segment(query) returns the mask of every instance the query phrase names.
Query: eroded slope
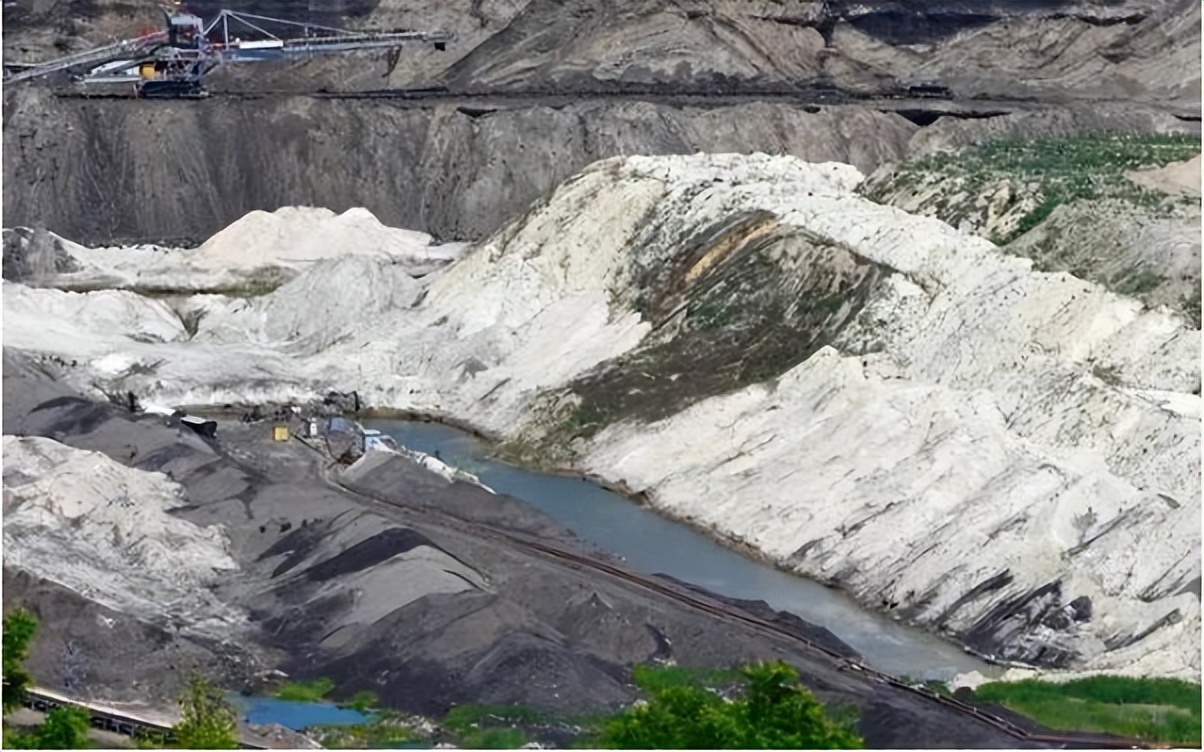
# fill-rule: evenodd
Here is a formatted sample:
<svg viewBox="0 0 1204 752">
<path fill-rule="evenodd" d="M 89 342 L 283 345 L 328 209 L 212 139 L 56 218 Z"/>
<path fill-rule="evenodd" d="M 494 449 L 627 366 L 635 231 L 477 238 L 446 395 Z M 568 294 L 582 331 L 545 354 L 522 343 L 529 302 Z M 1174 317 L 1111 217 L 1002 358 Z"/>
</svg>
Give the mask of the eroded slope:
<svg viewBox="0 0 1204 752">
<path fill-rule="evenodd" d="M 83 295 L 6 284 L 6 344 L 55 357 L 81 388 L 181 403 L 287 400 L 356 388 L 366 403 L 447 417 L 505 439 L 515 453 L 577 467 L 641 494 L 659 508 L 757 548 L 784 566 L 842 585 L 862 599 L 1008 660 L 1051 666 L 1189 675 L 1199 667 L 1199 332 L 1180 317 L 1063 273 L 1038 273 L 1031 263 L 938 221 L 874 203 L 855 193 L 863 176 L 849 165 L 804 163 L 787 157 L 701 155 L 606 160 L 581 173 L 461 260 L 415 283 L 416 303 L 382 303 L 358 321 L 338 314 L 339 336 L 273 329 L 266 319 L 360 305 L 343 293 L 305 280 L 311 276 L 372 279 L 387 261 L 353 255 L 311 270 L 284 289 L 250 302 L 213 297 L 196 302 L 206 311 L 195 333 L 161 345 L 116 318 L 132 304 L 110 292 Z M 33 311 L 93 313 L 49 331 Z M 170 321 L 164 302 L 141 300 L 146 320 Z"/>
</svg>

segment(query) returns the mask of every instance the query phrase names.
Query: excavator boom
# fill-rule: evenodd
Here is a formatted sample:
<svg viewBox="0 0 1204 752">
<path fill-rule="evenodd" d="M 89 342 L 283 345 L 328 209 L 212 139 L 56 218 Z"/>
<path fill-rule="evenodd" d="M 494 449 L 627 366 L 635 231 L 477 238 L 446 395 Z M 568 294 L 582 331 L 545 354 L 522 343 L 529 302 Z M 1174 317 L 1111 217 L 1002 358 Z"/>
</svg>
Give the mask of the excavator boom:
<svg viewBox="0 0 1204 752">
<path fill-rule="evenodd" d="M 420 41 L 441 50 L 455 38 L 448 32 L 404 30 L 384 32 L 351 31 L 332 27 L 223 10 L 207 25 L 194 14 L 165 12 L 167 29 L 33 65 L 4 65 L 4 83 L 13 83 L 66 72 L 83 84 L 133 83 L 142 98 L 197 98 L 205 96 L 204 76 L 218 65 L 296 60 L 315 56 L 385 49 L 395 56 L 402 45 Z"/>
</svg>

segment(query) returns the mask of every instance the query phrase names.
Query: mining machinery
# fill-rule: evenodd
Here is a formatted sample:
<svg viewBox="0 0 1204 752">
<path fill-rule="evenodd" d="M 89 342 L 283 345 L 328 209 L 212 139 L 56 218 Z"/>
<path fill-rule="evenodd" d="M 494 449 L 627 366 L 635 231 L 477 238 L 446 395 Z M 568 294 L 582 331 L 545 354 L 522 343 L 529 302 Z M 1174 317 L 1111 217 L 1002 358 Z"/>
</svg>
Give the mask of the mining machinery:
<svg viewBox="0 0 1204 752">
<path fill-rule="evenodd" d="M 224 10 L 207 24 L 197 15 L 172 9 L 163 9 L 167 28 L 41 63 L 28 65 L 4 64 L 3 83 L 7 84 L 64 73 L 81 84 L 133 84 L 136 95 L 142 98 L 201 98 L 208 95 L 203 82 L 206 74 L 223 64 L 300 60 L 314 56 L 373 50 L 387 50 L 391 69 L 397 62 L 401 46 L 408 43 L 426 43 L 441 51 L 454 39 L 450 32 L 402 30 L 383 32 L 358 32 L 321 25 Z"/>
</svg>

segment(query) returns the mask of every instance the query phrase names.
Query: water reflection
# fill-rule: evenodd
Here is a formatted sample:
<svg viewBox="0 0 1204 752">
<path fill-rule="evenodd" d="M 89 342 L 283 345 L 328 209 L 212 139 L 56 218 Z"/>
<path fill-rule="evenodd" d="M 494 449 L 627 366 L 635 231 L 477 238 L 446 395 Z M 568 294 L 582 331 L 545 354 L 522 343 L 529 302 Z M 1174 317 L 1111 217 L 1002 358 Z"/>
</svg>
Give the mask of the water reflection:
<svg viewBox="0 0 1204 752">
<path fill-rule="evenodd" d="M 952 644 L 921 631 L 898 624 L 887 617 L 865 609 L 843 593 L 746 558 L 681 523 L 674 522 L 583 479 L 545 474 L 506 465 L 488 458 L 489 446 L 464 432 L 442 424 L 377 420 L 364 423 L 392 436 L 407 447 L 440 457 L 443 461 L 476 474 L 482 482 L 498 492 L 522 498 L 561 522 L 581 537 L 625 558 L 630 568 L 645 573 L 663 573 L 731 597 L 764 601 L 776 609 L 789 611 L 810 622 L 824 626 L 861 653 L 868 664 L 888 673 L 928 679 L 947 679 L 958 673 L 975 669 L 991 677 L 1002 673 Z"/>
</svg>

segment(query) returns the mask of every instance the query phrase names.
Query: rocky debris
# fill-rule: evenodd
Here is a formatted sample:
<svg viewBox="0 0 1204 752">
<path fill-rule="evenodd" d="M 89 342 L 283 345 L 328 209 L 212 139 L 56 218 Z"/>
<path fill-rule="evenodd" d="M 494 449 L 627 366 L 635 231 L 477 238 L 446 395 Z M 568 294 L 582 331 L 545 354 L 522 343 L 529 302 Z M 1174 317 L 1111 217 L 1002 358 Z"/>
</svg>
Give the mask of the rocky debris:
<svg viewBox="0 0 1204 752">
<path fill-rule="evenodd" d="M 454 0 L 440 3 L 365 2 L 301 9 L 278 0 L 243 0 L 234 9 L 364 29 L 420 28 L 453 31 L 458 39 L 444 51 L 414 47 L 390 66 L 383 56 L 321 58 L 298 65 L 229 67 L 212 76 L 217 89 L 282 91 L 356 90 L 443 84 L 459 91 L 489 90 L 558 91 L 580 95 L 633 89 L 684 92 L 816 88 L 872 94 L 959 97 L 1132 100 L 1198 111 L 1199 6 L 1190 0 L 1127 0 L 1114 4 L 1085 0 L 960 0 L 876 2 L 792 0 L 756 3 L 721 1 Z M 29 0 L 18 0 L 5 8 L 6 59 L 40 60 L 136 32 L 159 20 L 140 8 L 120 4 L 95 7 L 66 21 Z M 219 6 L 207 0 L 192 10 L 210 16 Z"/>
<path fill-rule="evenodd" d="M 259 744 L 270 749 L 320 749 L 324 747 L 306 734 L 294 731 L 278 724 L 247 724 L 240 727 L 240 737 L 243 741 Z"/>
<path fill-rule="evenodd" d="M 1087 2 L 953 2 L 848 3 L 862 10 L 856 17 L 849 13 L 834 26 L 830 42 L 835 51 L 825 70 L 849 87 L 878 88 L 896 83 L 938 85 L 961 97 L 1126 101 L 1199 111 L 1197 60 L 1199 53 L 1199 4 L 1181 0 L 1128 2 L 1118 5 Z"/>
<path fill-rule="evenodd" d="M 273 213 L 254 211 L 238 220 L 195 249 L 153 245 L 87 248 L 46 232 L 23 228 L 5 229 L 11 280 L 41 286 L 51 286 L 67 289 L 127 289 L 159 295 L 217 293 L 251 299 L 285 285 L 301 271 L 317 263 L 335 271 L 339 261 L 351 257 L 378 257 L 389 261 L 390 287 L 400 286 L 446 265 L 464 251 L 464 244 L 435 245 L 427 234 L 386 227 L 364 208 L 351 209 L 341 214 L 308 207 L 285 207 Z M 54 251 L 54 262 L 45 251 L 29 251 L 40 246 Z M 338 272 L 333 273 L 326 284 L 338 284 Z"/>
<path fill-rule="evenodd" d="M 167 625 L 156 624 L 135 614 L 108 608 L 73 589 L 20 568 L 4 566 L 3 581 L 6 607 L 25 606 L 39 619 L 39 629 L 27 665 L 39 685 L 71 695 L 112 703 L 137 703 L 136 712 L 144 716 L 146 706 L 174 711 L 177 698 L 192 674 L 208 675 L 225 687 L 245 687 L 265 666 L 254 647 L 245 643 L 207 639 L 180 629 L 188 624 L 182 621 Z"/>
<path fill-rule="evenodd" d="M 3 229 L 3 279 L 36 284 L 40 279 L 77 270 L 80 266 L 61 238 L 43 229 L 23 228 Z"/>
<path fill-rule="evenodd" d="M 675 90 L 730 89 L 743 85 L 795 83 L 813 80 L 820 71 L 819 53 L 825 45 L 821 33 L 801 23 L 778 23 L 774 18 L 760 19 L 753 14 L 763 5 L 739 7 L 738 3 L 669 3 L 656 0 L 637 2 L 604 2 L 533 0 L 504 28 L 448 69 L 440 78 L 453 90 L 531 89 L 588 93 L 650 87 L 663 91 Z"/>
<path fill-rule="evenodd" d="M 1129 614 L 1132 633 L 1142 632 L 1167 612 L 1184 607 L 1192 614 L 1197 607 L 1193 595 L 1178 596 L 1148 607 L 1136 580 L 1150 582 L 1168 577 L 1182 584 L 1195 576 L 1190 562 L 1199 543 L 1193 536 L 1183 537 L 1168 556 L 1118 540 L 1105 544 L 1107 534 L 1126 529 L 1125 540 L 1163 535 L 1155 530 L 1171 530 L 1178 525 L 1162 515 L 1179 511 L 1156 503 L 1152 495 L 1153 488 L 1163 486 L 1172 478 L 1156 462 L 1139 471 L 1156 431 L 1167 430 L 1167 416 L 1146 411 L 1144 400 L 1106 384 L 1093 397 L 1090 383 L 1098 383 L 1085 356 L 1024 354 L 1011 361 L 1009 340 L 1021 348 L 1032 342 L 1034 336 L 1013 328 L 1031 314 L 1022 312 L 1034 304 L 1023 287 L 1033 285 L 1044 305 L 1085 305 L 1081 319 L 1067 318 L 1065 324 L 1104 337 L 1094 347 L 1096 360 L 1106 351 L 1117 357 L 1122 347 L 1137 346 L 1136 332 L 1150 326 L 1182 327 L 1182 323 L 1161 313 L 1127 314 L 1109 329 L 1094 330 L 1102 309 L 1139 311 L 1125 300 L 1089 291 L 1090 287 L 1066 277 L 1038 275 L 1027 271 L 1027 264 L 1006 259 L 988 243 L 957 236 L 942 225 L 923 225 L 919 218 L 893 215 L 888 236 L 866 231 L 869 215 L 857 213 L 856 231 L 844 232 L 833 218 L 851 216 L 852 209 L 821 205 L 818 199 L 812 206 L 774 210 L 783 224 L 800 221 L 813 233 L 847 246 L 893 271 L 879 292 L 872 292 L 864 313 L 827 340 L 836 348 L 815 353 L 797 370 L 779 376 L 772 384 L 709 400 L 662 423 L 641 426 L 638 416 L 628 426 L 607 428 L 593 440 L 580 467 L 602 474 L 606 479 L 646 493 L 670 513 L 727 531 L 736 530 L 739 539 L 770 552 L 775 540 L 783 541 L 777 555 L 789 559 L 797 549 L 807 551 L 792 563 L 804 571 L 833 581 L 858 593 L 862 588 L 856 583 L 862 576 L 887 585 L 887 592 L 864 593 L 861 598 L 904 610 L 909 619 L 923 614 L 943 612 L 941 591 L 949 592 L 948 603 L 1012 563 L 1019 552 L 1034 546 L 1023 565 L 1032 580 L 1002 586 L 968 606 L 977 615 L 956 628 L 944 616 L 936 623 L 944 629 L 966 629 L 981 615 L 989 624 L 995 617 L 983 615 L 992 605 L 1046 583 L 1050 575 L 1063 573 L 1069 560 L 1075 578 L 1095 582 L 1076 584 L 1075 598 L 1087 591 L 1095 605 L 1096 621 L 1103 612 L 1119 620 L 1120 609 Z M 1067 521 L 1079 516 L 1102 528 L 1065 544 L 1067 556 L 1050 562 L 1048 574 L 1037 574 L 1035 550 L 1046 550 L 1050 542 L 1025 532 L 1035 499 L 1022 489 L 1042 485 L 1034 471 L 1048 461 L 1059 467 L 1057 475 L 1066 474 L 1054 495 L 1057 515 L 1068 514 Z M 1049 636 L 1049 630 L 1068 629 L 1079 646 L 1076 660 L 1113 662 L 1101 656 L 1117 623 L 1099 630 L 1093 621 L 1080 628 L 1074 620 L 1049 622 L 1041 609 L 1020 618 L 1032 632 L 1024 641 L 997 623 L 998 646 L 1006 643 L 1020 652 L 1010 656 L 1013 660 L 1054 661 L 1059 640 Z M 985 538 L 975 543 L 973 560 L 950 552 L 960 544 L 943 537 L 937 543 L 927 528 L 918 528 L 916 540 L 900 540 L 906 518 L 915 522 L 925 515 L 909 509 L 910 498 L 927 507 L 935 495 L 954 494 L 940 509 L 941 524 L 958 530 L 984 529 Z M 1151 428 L 1122 437 L 1110 428 L 1102 437 L 1089 440 L 1105 452 L 1106 470 L 1095 460 L 1079 466 L 1087 428 L 1084 416 L 1106 414 L 1123 402 L 1143 414 Z M 921 418 L 888 395 L 897 389 L 917 398 L 915 389 L 939 388 L 915 407 L 931 398 L 933 407 L 967 400 L 964 406 L 953 409 L 961 432 L 973 422 L 984 418 L 983 433 L 956 439 L 939 428 L 945 419 Z M 1152 662 L 1161 651 L 1172 671 L 1190 673 L 1199 657 L 1191 645 L 1194 626 L 1183 626 L 1183 631 L 1160 629 L 1146 650 Z M 967 482 L 964 465 L 955 476 L 938 471 L 944 461 L 937 459 L 948 451 L 955 457 L 975 444 L 976 469 L 992 480 L 970 493 L 956 491 L 945 483 Z M 658 216 L 699 228 L 714 222 L 714 214 L 697 221 L 689 219 L 690 212 L 705 212 L 703 201 L 685 202 L 686 191 L 677 196 L 671 188 L 666 199 L 657 208 Z M 1115 599 L 1119 583 L 1102 578 L 1095 557 L 1103 555 L 1127 571 L 1136 573 L 1124 607 L 1115 601 L 1105 609 L 1100 600 L 1106 594 Z M 1180 328 L 1171 338 L 1190 344 L 1172 369 L 1188 368 L 1177 388 L 1185 393 L 1194 390 L 1198 376 L 1192 364 L 1199 335 Z M 904 465 L 915 461 L 916 472 L 933 473 L 923 484 L 934 482 L 944 491 L 897 488 Z M 1167 442 L 1193 441 L 1196 418 L 1189 414 L 1170 419 L 1180 424 L 1162 436 Z M 910 415 L 885 445 L 868 439 L 870 432 L 881 434 L 886 418 L 897 410 Z M 939 576 L 929 581 L 914 581 L 926 552 L 943 551 Z M 1001 283 L 1017 292 L 1004 307 L 997 293 L 965 294 L 954 291 L 963 285 L 991 287 Z M 850 503 L 858 488 L 874 487 L 881 481 L 893 490 L 872 493 L 863 512 L 850 514 Z M 922 444 L 904 449 L 898 443 L 907 432 L 903 425 L 930 426 Z M 663 180 L 689 161 L 662 160 L 645 174 Z M 868 462 L 864 476 L 855 471 L 851 482 L 841 447 L 859 447 L 850 457 L 853 467 L 865 458 Z M 949 570 L 951 560 L 975 573 L 958 594 L 947 590 L 960 577 L 960 569 Z M 812 447 L 806 430 L 791 438 L 804 424 L 824 429 L 823 447 Z M 1076 396 L 1054 397 L 1068 378 L 1086 382 Z M 992 470 L 985 465 L 985 445 L 998 441 L 1000 465 Z M 1121 492 L 1114 511 L 1102 512 L 1103 487 Z M 1174 483 L 1185 483 L 1184 493 L 1195 495 L 1195 470 L 1174 475 Z M 690 236 L 671 223 L 662 227 L 658 218 L 649 218 L 649 226 L 678 238 Z M 1149 373 L 1133 382 L 1120 377 L 1119 384 L 1151 388 L 1162 379 Z M 942 354 L 942 348 L 920 344 L 926 340 L 946 342 L 956 335 L 958 353 Z M 997 312 L 976 323 L 972 300 L 980 300 Z M 984 394 L 972 398 L 968 391 L 989 388 L 1000 402 L 974 405 Z M 898 446 L 903 454 L 879 461 L 868 459 L 885 446 Z M 984 571 L 983 556 L 998 545 L 1000 566 Z M 1047 335 L 1051 333 L 1049 316 L 1042 314 L 1030 320 Z M 1068 425 L 1055 429 L 1049 414 L 1075 416 Z M 1020 452 L 1036 451 L 1046 459 L 1019 460 L 1019 446 L 1031 447 Z M 593 381 L 575 381 L 572 389 L 585 398 Z M 1094 494 L 1079 495 L 1071 490 L 1084 484 L 1102 489 Z M 725 216 L 733 216 L 748 203 L 726 204 Z M 947 241 L 960 246 L 956 255 L 937 250 Z M 741 500 L 749 498 L 761 499 L 760 512 L 746 506 Z M 874 406 L 860 407 L 857 393 L 873 399 Z M 640 236 L 640 250 L 656 246 L 648 236 Z M 687 442 L 680 450 L 672 449 L 671 435 Z M 793 475 L 810 479 L 803 487 L 787 480 Z M 1024 613 L 1020 603 L 1003 609 L 1010 614 Z M 675 243 L 676 252 L 688 254 L 689 244 Z M 1195 468 L 1190 450 L 1179 459 Z M 743 296 L 728 297 L 729 305 L 744 304 Z M 1055 408 L 1050 406 L 1067 399 L 1078 405 Z M 945 441 L 970 442 L 957 451 Z M 956 311 L 956 322 L 935 323 Z M 832 472 L 833 486 L 825 486 L 821 478 Z M 846 502 L 834 507 L 828 500 L 837 495 Z M 531 220 L 531 237 L 537 237 L 539 224 Z M 749 188 L 733 190 L 733 196 L 748 195 Z M 999 314 L 1000 327 L 985 322 Z M 903 301 L 915 294 L 916 309 Z M 783 478 L 777 468 L 789 465 L 790 471 Z M 844 440 L 831 432 L 850 430 Z M 978 271 L 971 275 L 964 264 L 974 264 Z M 1066 371 L 1077 361 L 1076 377 Z M 966 614 L 968 605 L 962 602 L 957 613 Z M 904 250 L 911 244 L 904 237 L 915 240 L 914 251 Z M 1124 556 L 1129 563 L 1121 566 L 1115 556 Z M 832 531 L 828 536 L 815 534 L 826 527 Z M 520 249 L 519 235 L 509 248 Z M 815 457 L 815 467 L 806 464 L 806 457 Z M 805 540 L 785 532 L 794 528 Z M 768 501 L 781 493 L 781 504 Z M 1195 616 L 1187 616 L 1183 624 L 1190 625 Z M 862 385 L 855 390 L 847 377 Z M 717 196 L 706 203 L 721 205 Z M 615 246 L 627 243 L 621 234 Z M 795 383 L 809 385 L 795 392 Z M 1010 433 L 1021 443 L 1011 445 Z M 1126 335 L 1126 318 L 1133 333 Z M 1007 366 L 994 358 L 1007 357 Z M 609 363 L 594 372 L 603 374 Z M 1075 565 L 1077 556 L 1089 557 Z M 1020 505 L 1008 512 L 1010 502 Z M 1031 640 L 1029 648 L 1016 647 Z M 882 578 L 883 569 L 894 573 Z M 815 190 L 815 199 L 826 194 Z M 1062 431 L 1073 430 L 1073 439 Z M 814 493 L 814 502 L 803 502 Z M 986 326 L 980 335 L 972 332 Z M 913 293 L 902 293 L 904 285 Z M 1114 345 L 1103 344 L 1112 337 Z M 988 652 L 1003 653 L 998 647 Z M 450 284 L 450 275 L 441 281 Z"/>
<path fill-rule="evenodd" d="M 908 144 L 908 157 L 917 158 L 941 152 L 948 152 L 969 146 L 978 146 L 994 141 L 1005 141 L 1092 137 L 1191 134 L 1199 135 L 1199 125 L 1155 108 L 1129 102 L 1116 103 L 1094 102 L 1089 104 L 1071 104 L 1055 108 L 1022 108 L 981 118 L 940 117 L 929 125 L 918 130 Z"/>
<path fill-rule="evenodd" d="M 1031 259 L 1043 270 L 1067 272 L 1137 298 L 1151 308 L 1163 306 L 1180 313 L 1193 327 L 1200 327 L 1200 205 L 1181 204 L 1169 213 L 1146 211 L 1126 201 L 1106 200 L 1080 201 L 1056 207 L 1046 220 L 1008 245 L 1007 251 Z"/>
<path fill-rule="evenodd" d="M 751 545 L 785 566 L 846 588 L 864 601 L 922 625 L 969 639 L 982 653 L 1079 668 L 1104 667 L 1126 656 L 1153 673 L 1181 675 L 1198 667 L 1198 599 L 1183 589 L 1197 576 L 1199 470 L 1199 334 L 1181 319 L 1065 274 L 1042 274 L 986 241 L 857 196 L 862 174 L 846 164 L 807 164 L 787 157 L 702 155 L 691 157 L 636 157 L 599 162 L 432 280 L 419 305 L 381 310 L 325 350 L 295 353 L 252 315 L 211 306 L 194 341 L 180 347 L 131 341 L 111 319 L 96 319 L 85 348 L 107 372 L 81 359 L 64 377 L 80 385 L 176 403 L 304 400 L 353 382 L 366 404 L 455 419 L 510 442 L 511 452 L 530 458 L 554 458 L 646 496 L 658 508 Z M 64 292 L 18 288 L 5 294 L 8 345 L 74 359 L 84 343 L 46 335 L 46 315 L 58 316 Z M 1062 618 L 1062 608 L 1085 596 L 1092 605 L 1090 619 Z M 1056 581 L 1061 584 L 1031 610 L 1025 596 Z"/>
<path fill-rule="evenodd" d="M 376 28 L 449 28 L 461 37 L 445 51 L 407 52 L 391 74 L 382 60 L 349 55 L 286 66 L 256 65 L 217 70 L 210 81 L 216 91 L 273 92 L 260 98 L 145 104 L 56 98 L 34 83 L 5 90 L 4 211 L 9 224 L 36 224 L 89 244 L 207 236 L 246 213 L 291 205 L 366 207 L 388 225 L 417 228 L 446 240 L 478 240 L 592 161 L 616 155 L 754 151 L 852 163 L 866 173 L 899 157 L 915 123 L 938 123 L 934 140 L 1040 133 L 1054 119 L 1069 127 L 1162 131 L 1171 126 L 1199 129 L 1199 4 L 1189 0 L 986 2 L 769 2 L 494 0 L 406 3 L 387 0 L 354 12 L 342 5 L 348 24 Z M 6 52 L 45 45 L 41 58 L 109 38 L 136 33 L 150 21 L 142 9 L 116 3 L 61 24 L 39 4 L 19 0 L 4 15 L 25 20 L 5 29 Z M 461 98 L 373 101 L 287 95 L 378 89 L 391 86 Z M 292 16 L 306 12 L 272 0 L 246 0 L 239 8 Z M 940 103 L 956 103 L 971 120 L 941 116 Z M 913 102 L 899 116 L 865 109 L 865 105 L 898 111 L 900 96 Z M 784 94 L 795 101 L 759 101 Z"/>
<path fill-rule="evenodd" d="M 185 504 L 180 487 L 165 476 L 126 467 L 99 453 L 79 451 L 47 438 L 4 436 L 4 565 L 66 586 L 111 609 L 131 613 L 164 627 L 179 623 L 211 639 L 243 630 L 243 616 L 210 597 L 207 587 L 238 567 L 228 554 L 228 544 L 221 528 L 202 528 L 168 514 Z"/>
<path fill-rule="evenodd" d="M 285 207 L 272 212 L 252 211 L 214 235 L 196 249 L 196 256 L 206 265 L 220 268 L 249 269 L 266 265 L 306 266 L 314 262 L 351 253 L 359 255 L 382 254 L 410 265 L 423 264 L 413 276 L 430 271 L 454 259 L 459 246 L 448 249 L 432 249 L 432 238 L 428 234 L 383 226 L 366 208 L 352 208 L 338 215 L 327 209 L 308 207 Z"/>
<path fill-rule="evenodd" d="M 698 612 L 619 581 L 567 567 L 487 537 L 486 518 L 469 512 L 457 523 L 457 511 L 502 501 L 473 487 L 428 477 L 431 490 L 412 496 L 408 485 L 390 485 L 378 503 L 322 483 L 322 459 L 297 442 L 272 442 L 261 426 L 221 425 L 216 455 L 180 438 L 156 416 L 135 416 L 113 405 L 92 402 L 92 417 L 84 423 L 64 415 L 36 424 L 39 431 L 56 434 L 67 446 L 115 452 L 135 445 L 139 466 L 169 472 L 186 491 L 189 504 L 176 512 L 181 521 L 225 527 L 238 568 L 210 591 L 221 601 L 249 610 L 258 629 L 235 643 L 202 642 L 179 631 L 139 628 L 135 617 L 100 606 L 72 590 L 5 567 L 6 601 L 31 605 L 45 624 L 30 664 L 36 678 L 52 687 L 71 685 L 93 699 L 127 698 L 169 706 L 190 671 L 201 670 L 231 689 L 261 690 L 271 667 L 302 680 L 327 675 L 337 680 L 336 700 L 370 688 L 391 708 L 440 716 L 454 703 L 519 703 L 549 710 L 596 712 L 614 709 L 635 697 L 626 671 L 656 651 L 656 641 L 643 625 L 655 624 L 683 665 L 722 666 L 776 655 L 800 666 L 804 678 L 827 703 L 858 705 L 867 745 L 896 746 L 920 743 L 994 747 L 1015 742 L 992 728 L 920 698 L 875 684 L 792 642 Z M 20 355 L 5 348 L 5 426 L 31 425 L 30 412 L 47 393 L 80 399 Z M 569 604 L 586 603 L 590 593 L 601 609 L 585 635 L 559 629 Z M 568 532 L 534 524 L 527 529 L 542 540 L 572 546 Z M 64 643 L 86 658 L 83 675 L 65 670 Z M 450 516 L 428 511 L 439 498 L 448 501 Z M 516 513 L 509 522 L 521 527 L 523 516 Z M 114 627 L 97 628 L 102 616 Z M 411 597 L 428 584 L 432 591 Z"/>
</svg>

